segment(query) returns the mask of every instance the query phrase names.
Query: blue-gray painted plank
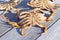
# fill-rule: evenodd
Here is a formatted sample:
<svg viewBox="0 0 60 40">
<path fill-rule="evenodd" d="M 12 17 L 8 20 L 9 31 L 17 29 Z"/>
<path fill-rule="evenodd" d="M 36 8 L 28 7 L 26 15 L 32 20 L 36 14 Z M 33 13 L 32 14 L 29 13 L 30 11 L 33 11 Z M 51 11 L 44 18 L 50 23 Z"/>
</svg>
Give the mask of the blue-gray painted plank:
<svg viewBox="0 0 60 40">
<path fill-rule="evenodd" d="M 28 29 L 27 29 L 25 33 L 27 34 L 25 37 L 21 36 L 16 30 L 15 28 L 10 31 L 0 38 L 0 40 L 33 40 L 41 34 L 38 34 L 40 31 L 41 33 L 40 28 L 33 27 Z M 38 32 L 37 33 L 37 31 L 38 31 Z"/>
<path fill-rule="evenodd" d="M 2 18 L 0 14 L 0 37 L 6 32 L 11 29 L 11 25 L 6 24 L 6 22 L 7 20 Z"/>
</svg>

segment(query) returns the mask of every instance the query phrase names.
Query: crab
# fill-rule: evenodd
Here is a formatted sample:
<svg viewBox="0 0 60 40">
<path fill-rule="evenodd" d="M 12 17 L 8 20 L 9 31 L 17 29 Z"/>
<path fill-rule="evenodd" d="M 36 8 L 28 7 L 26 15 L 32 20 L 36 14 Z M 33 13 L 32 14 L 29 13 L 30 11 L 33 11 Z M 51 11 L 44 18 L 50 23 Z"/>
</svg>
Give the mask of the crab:
<svg viewBox="0 0 60 40">
<path fill-rule="evenodd" d="M 8 2 L 1 2 L 0 5 L 0 10 L 4 10 L 2 14 L 2 16 L 4 19 L 5 17 L 6 19 L 5 14 L 9 11 L 16 13 L 19 12 L 20 9 L 19 8 L 15 8 L 15 6 L 17 6 L 20 2 L 21 4 L 21 0 L 11 0 Z"/>
<path fill-rule="evenodd" d="M 41 8 L 35 8 L 35 10 L 34 8 L 32 12 L 28 11 L 27 11 L 20 13 L 19 17 L 18 15 L 19 19 L 22 19 L 17 23 L 20 27 L 21 29 L 21 33 L 24 37 L 25 33 L 24 34 L 25 30 L 31 27 L 38 26 L 39 28 L 43 28 L 44 30 L 45 31 L 41 34 L 44 34 L 45 33 L 47 29 L 46 25 L 40 23 L 43 22 L 45 22 L 52 21 L 50 20 L 52 17 L 51 15 L 55 14 L 54 13 L 51 9 L 50 11 L 48 10 L 51 14 L 50 13 L 49 17 L 45 17 L 44 15 L 45 15 L 43 11 L 45 11 L 40 9 Z M 50 18 L 50 19 L 49 19 L 49 18 Z"/>
</svg>

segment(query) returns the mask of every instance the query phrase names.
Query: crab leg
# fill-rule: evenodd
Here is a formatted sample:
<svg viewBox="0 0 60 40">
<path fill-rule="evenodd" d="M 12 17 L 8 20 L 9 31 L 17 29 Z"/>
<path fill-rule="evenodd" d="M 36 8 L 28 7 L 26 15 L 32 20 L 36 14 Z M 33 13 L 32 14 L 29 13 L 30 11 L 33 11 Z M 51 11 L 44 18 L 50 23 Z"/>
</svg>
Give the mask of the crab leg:
<svg viewBox="0 0 60 40">
<path fill-rule="evenodd" d="M 50 13 L 51 11 L 51 13 L 49 17 L 48 16 L 46 21 L 48 21 L 52 20 L 52 18 L 54 15 L 54 9 L 51 9 Z"/>
<path fill-rule="evenodd" d="M 46 33 L 47 29 L 47 27 L 45 25 L 41 24 L 39 23 L 41 22 L 36 22 L 36 24 L 39 28 L 43 28 L 45 30 L 41 33 L 43 34 Z"/>
<path fill-rule="evenodd" d="M 7 10 L 2 13 L 2 18 L 6 18 L 5 15 L 8 11 Z"/>
<path fill-rule="evenodd" d="M 23 27 L 25 28 L 21 28 L 21 35 L 23 36 L 27 36 L 25 34 L 25 30 L 29 28 L 30 27 Z"/>
<path fill-rule="evenodd" d="M 12 25 L 14 28 L 19 28 L 21 27 L 17 24 L 19 23 L 13 22 L 12 22 L 9 20 L 8 19 L 8 24 Z"/>
<path fill-rule="evenodd" d="M 22 9 L 13 8 L 12 6 L 12 9 L 10 11 L 13 13 L 18 13 L 20 9 L 21 10 Z"/>
<path fill-rule="evenodd" d="M 2 14 L 2 17 L 5 18 L 6 18 L 5 15 L 8 11 L 9 9 L 10 11 L 10 5 L 8 4 L 4 5 L 6 6 L 5 10 Z"/>
</svg>

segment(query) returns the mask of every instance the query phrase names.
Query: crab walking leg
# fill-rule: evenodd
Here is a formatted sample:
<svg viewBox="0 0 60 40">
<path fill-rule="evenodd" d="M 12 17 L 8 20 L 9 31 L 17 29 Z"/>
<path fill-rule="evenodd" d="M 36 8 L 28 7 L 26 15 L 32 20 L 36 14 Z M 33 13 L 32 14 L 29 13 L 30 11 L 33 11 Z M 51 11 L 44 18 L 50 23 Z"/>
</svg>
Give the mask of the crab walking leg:
<svg viewBox="0 0 60 40">
<path fill-rule="evenodd" d="M 13 22 L 12 22 L 9 20 L 8 19 L 8 24 L 12 25 L 14 28 L 19 28 L 21 27 L 17 24 L 19 23 Z"/>
<path fill-rule="evenodd" d="M 13 1 L 12 5 L 13 3 L 14 5 L 15 6 L 21 3 L 23 0 L 11 0 Z M 15 3 L 16 4 L 14 4 L 14 3 Z"/>
<path fill-rule="evenodd" d="M 2 13 L 2 18 L 6 18 L 5 15 L 8 11 L 7 10 Z"/>
<path fill-rule="evenodd" d="M 30 27 L 23 27 L 25 28 L 21 28 L 21 34 L 22 36 L 26 36 L 25 31 L 25 30 L 29 28 Z"/>
<path fill-rule="evenodd" d="M 38 22 L 35 24 L 39 26 L 38 27 L 45 29 L 44 30 L 42 33 L 42 34 L 46 33 L 47 29 L 47 27 L 45 25 L 41 24 Z"/>
<path fill-rule="evenodd" d="M 7 17 L 3 16 L 8 12 L 9 9 L 10 11 L 11 6 L 8 4 L 6 4 L 6 6 L 5 10 L 2 14 L 2 17 L 5 18 Z"/>
<path fill-rule="evenodd" d="M 52 20 L 52 18 L 54 15 L 54 9 L 51 9 L 50 13 L 51 11 L 51 13 L 49 17 L 47 17 L 47 21 L 48 21 Z"/>
<path fill-rule="evenodd" d="M 28 2 L 27 5 L 30 5 L 32 4 L 33 5 L 34 0 L 31 0 L 29 4 Z M 31 3 L 31 4 L 30 4 L 30 3 Z"/>
<path fill-rule="evenodd" d="M 41 33 L 43 34 L 46 33 L 47 29 L 47 27 L 46 26 L 42 24 L 43 25 L 39 24 L 39 27 L 43 28 L 45 30 Z"/>
<path fill-rule="evenodd" d="M 11 7 L 13 8 L 10 10 L 10 11 L 14 13 L 20 13 L 18 12 L 22 9 L 16 8 Z"/>
</svg>

